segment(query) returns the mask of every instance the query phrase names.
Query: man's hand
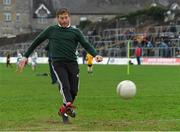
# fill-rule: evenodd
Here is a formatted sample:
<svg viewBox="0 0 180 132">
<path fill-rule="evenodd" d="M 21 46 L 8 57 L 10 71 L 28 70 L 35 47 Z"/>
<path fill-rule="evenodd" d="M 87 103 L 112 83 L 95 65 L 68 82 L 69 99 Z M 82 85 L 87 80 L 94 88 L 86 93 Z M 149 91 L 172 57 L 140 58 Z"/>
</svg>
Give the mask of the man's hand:
<svg viewBox="0 0 180 132">
<path fill-rule="evenodd" d="M 18 65 L 17 72 L 22 72 L 28 60 L 26 57 L 23 57 L 20 61 Z"/>
<path fill-rule="evenodd" d="M 103 61 L 103 57 L 99 55 L 96 55 L 95 57 L 95 61 L 98 62 L 99 62 Z"/>
</svg>

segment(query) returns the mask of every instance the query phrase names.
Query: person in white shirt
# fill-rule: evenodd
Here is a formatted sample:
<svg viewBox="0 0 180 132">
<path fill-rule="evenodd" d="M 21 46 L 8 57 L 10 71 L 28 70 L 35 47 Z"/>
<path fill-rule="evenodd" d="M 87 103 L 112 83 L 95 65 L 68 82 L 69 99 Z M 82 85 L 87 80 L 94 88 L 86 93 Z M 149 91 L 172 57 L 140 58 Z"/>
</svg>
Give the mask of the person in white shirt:
<svg viewBox="0 0 180 132">
<path fill-rule="evenodd" d="M 31 58 L 31 66 L 33 71 L 35 71 L 37 66 L 37 60 L 38 56 L 37 52 L 34 52 Z"/>
<path fill-rule="evenodd" d="M 18 66 L 20 61 L 22 58 L 22 54 L 19 52 L 17 52 L 17 60 L 16 65 Z"/>
</svg>

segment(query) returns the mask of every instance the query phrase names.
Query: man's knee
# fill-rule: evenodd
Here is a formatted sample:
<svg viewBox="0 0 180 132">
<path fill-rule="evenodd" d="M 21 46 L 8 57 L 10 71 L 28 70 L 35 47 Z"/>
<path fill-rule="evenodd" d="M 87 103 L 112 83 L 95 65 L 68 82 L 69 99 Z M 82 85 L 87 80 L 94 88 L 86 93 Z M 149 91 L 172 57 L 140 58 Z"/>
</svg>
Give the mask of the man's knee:
<svg viewBox="0 0 180 132">
<path fill-rule="evenodd" d="M 78 90 L 71 90 L 70 93 L 71 91 L 71 95 L 76 96 L 77 96 L 77 94 Z"/>
</svg>

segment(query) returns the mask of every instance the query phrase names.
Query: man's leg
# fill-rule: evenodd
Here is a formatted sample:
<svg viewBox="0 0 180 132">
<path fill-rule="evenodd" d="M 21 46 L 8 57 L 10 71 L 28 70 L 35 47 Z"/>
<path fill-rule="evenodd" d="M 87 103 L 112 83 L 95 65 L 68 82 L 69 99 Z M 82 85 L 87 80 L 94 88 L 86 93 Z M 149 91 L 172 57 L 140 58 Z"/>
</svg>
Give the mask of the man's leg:
<svg viewBox="0 0 180 132">
<path fill-rule="evenodd" d="M 58 113 L 61 117 L 62 116 L 63 121 L 64 123 L 68 123 L 69 122 L 68 117 L 66 111 L 67 113 L 67 107 L 69 107 L 72 101 L 72 97 L 70 91 L 70 86 L 68 76 L 68 72 L 66 66 L 66 64 L 62 62 L 54 62 L 52 66 L 54 72 L 57 78 L 57 80 L 59 84 L 60 93 L 62 94 L 63 98 L 63 104 L 61 108 L 60 108 Z"/>
<path fill-rule="evenodd" d="M 67 65 L 62 62 L 54 62 L 53 65 L 53 70 L 57 78 L 57 80 L 60 85 L 60 91 L 63 97 L 63 103 L 66 104 L 68 102 L 72 102 L 72 97 L 70 91 L 70 85 L 69 81 L 68 72 L 66 66 Z"/>
<path fill-rule="evenodd" d="M 69 77 L 68 75 L 69 79 L 70 87 L 70 91 L 72 99 L 72 102 L 70 103 L 73 103 L 77 94 L 79 87 L 79 68 L 77 62 L 72 62 L 68 64 L 68 71 Z M 75 115 L 74 106 L 71 104 L 67 104 L 70 106 L 68 108 L 67 106 L 67 110 L 66 112 L 69 116 L 74 117 L 75 117 L 76 113 Z"/>
<path fill-rule="evenodd" d="M 142 64 L 140 62 L 140 57 L 137 57 L 138 65 Z"/>
<path fill-rule="evenodd" d="M 77 95 L 77 94 L 79 87 L 79 67 L 77 63 L 75 62 L 71 63 L 68 67 L 69 75 L 70 88 L 70 92 L 72 97 L 72 102 L 74 102 L 75 98 Z"/>
<path fill-rule="evenodd" d="M 6 66 L 7 68 L 10 64 L 10 61 L 8 60 L 7 59 Z"/>
</svg>

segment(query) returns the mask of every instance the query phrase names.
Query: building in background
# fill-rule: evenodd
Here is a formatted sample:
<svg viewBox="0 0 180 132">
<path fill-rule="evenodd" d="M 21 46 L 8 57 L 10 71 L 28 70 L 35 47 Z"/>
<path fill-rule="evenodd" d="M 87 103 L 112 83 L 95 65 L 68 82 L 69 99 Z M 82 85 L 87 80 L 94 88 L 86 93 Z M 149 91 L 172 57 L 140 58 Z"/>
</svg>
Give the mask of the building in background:
<svg viewBox="0 0 180 132">
<path fill-rule="evenodd" d="M 27 33 L 31 32 L 32 27 L 31 24 L 31 13 L 30 0 L 24 0 L 26 1 L 20 0 L 0 0 L 0 33 L 0 37 L 6 36 L 10 36 L 18 34 Z"/>
<path fill-rule="evenodd" d="M 72 15 L 72 25 L 78 25 L 81 20 L 85 20 L 89 19 L 89 20 L 94 22 L 96 21 L 100 21 L 104 18 L 109 19 L 117 15 L 126 14 L 143 8 L 148 6 L 152 4 L 152 2 L 156 2 L 162 4 L 166 4 L 167 7 L 171 0 L 145 0 L 147 1 L 141 0 L 86 0 L 0 0 L 0 37 L 6 36 L 11 37 L 16 35 L 21 34 L 36 32 L 43 29 L 44 28 L 53 23 L 55 23 L 55 14 L 56 10 L 63 7 L 67 8 L 71 11 Z M 179 2 L 180 4 L 180 0 L 174 0 L 173 2 Z"/>
</svg>

